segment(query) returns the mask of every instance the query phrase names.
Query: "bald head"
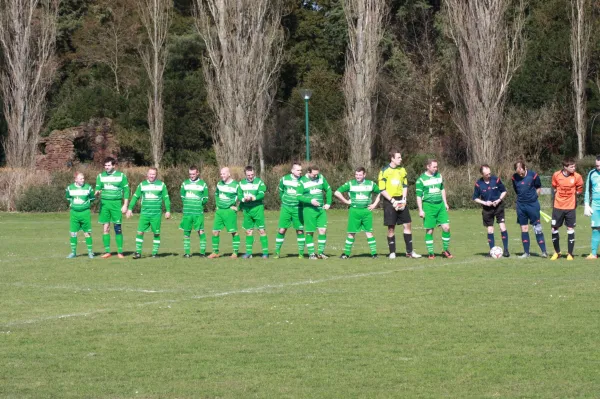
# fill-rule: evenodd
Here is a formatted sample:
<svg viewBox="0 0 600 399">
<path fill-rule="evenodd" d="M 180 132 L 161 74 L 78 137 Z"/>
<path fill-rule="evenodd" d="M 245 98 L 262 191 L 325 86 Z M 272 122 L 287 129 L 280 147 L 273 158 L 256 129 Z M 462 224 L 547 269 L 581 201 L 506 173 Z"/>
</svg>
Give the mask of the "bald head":
<svg viewBox="0 0 600 399">
<path fill-rule="evenodd" d="M 230 171 L 228 167 L 225 167 L 220 170 L 220 176 L 223 182 L 228 182 L 229 178 L 230 180 L 231 175 Z"/>
</svg>

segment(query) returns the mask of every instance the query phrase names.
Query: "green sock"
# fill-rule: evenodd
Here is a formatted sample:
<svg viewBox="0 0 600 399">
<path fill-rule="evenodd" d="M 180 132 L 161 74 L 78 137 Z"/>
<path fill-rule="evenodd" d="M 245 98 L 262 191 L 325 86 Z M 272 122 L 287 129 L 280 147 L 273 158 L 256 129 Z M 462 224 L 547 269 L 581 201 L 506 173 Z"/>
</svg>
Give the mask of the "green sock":
<svg viewBox="0 0 600 399">
<path fill-rule="evenodd" d="M 108 253 L 110 252 L 110 234 L 104 233 L 103 236 L 103 241 L 105 252 Z"/>
<path fill-rule="evenodd" d="M 199 233 L 200 247 L 200 254 L 203 255 L 205 254 L 206 250 L 207 242 L 205 233 L 201 233 L 200 235 Z"/>
<path fill-rule="evenodd" d="M 213 235 L 212 238 L 212 245 L 213 253 L 219 254 L 220 239 L 220 235 Z"/>
<path fill-rule="evenodd" d="M 318 237 L 318 254 L 324 254 L 325 249 L 326 245 L 326 234 L 319 234 Z"/>
<path fill-rule="evenodd" d="M 156 255 L 158 252 L 160 245 L 160 234 L 154 234 L 153 242 L 152 255 Z"/>
<path fill-rule="evenodd" d="M 123 251 L 123 243 L 124 241 L 122 233 L 118 233 L 120 234 L 115 234 L 115 239 L 118 253 L 122 253 Z"/>
<path fill-rule="evenodd" d="M 276 239 L 275 252 L 278 253 L 279 253 L 283 244 L 285 235 L 278 232 L 276 235 Z"/>
<path fill-rule="evenodd" d="M 448 250 L 450 242 L 450 237 L 451 235 L 449 230 L 448 232 L 442 231 L 442 232 L 443 249 L 444 251 Z"/>
<path fill-rule="evenodd" d="M 375 237 L 368 237 L 367 240 L 371 253 L 371 255 L 376 255 L 377 251 L 376 246 L 376 241 Z"/>
<path fill-rule="evenodd" d="M 237 255 L 238 253 L 241 240 L 239 235 L 234 235 L 236 236 L 232 236 L 232 244 L 233 254 Z"/>
<path fill-rule="evenodd" d="M 426 232 L 425 237 L 425 241 L 427 250 L 430 255 L 434 254 L 434 244 L 433 235 L 431 234 L 427 234 Z"/>
<path fill-rule="evenodd" d="M 304 254 L 305 242 L 305 234 L 303 233 L 301 234 L 297 234 L 298 251 L 299 255 L 303 255 Z"/>
<path fill-rule="evenodd" d="M 314 247 L 314 234 L 308 233 L 307 233 L 305 237 L 306 243 L 306 247 L 309 255 L 313 255 L 315 254 Z"/>
<path fill-rule="evenodd" d="M 246 250 L 246 254 L 252 254 L 253 247 L 254 241 L 254 236 L 252 235 L 247 235 L 245 240 Z"/>
<path fill-rule="evenodd" d="M 87 237 L 85 237 L 86 246 L 89 254 L 93 252 L 93 243 L 92 236 L 90 235 Z"/>
<path fill-rule="evenodd" d="M 143 242 L 143 234 L 137 233 L 136 236 L 136 252 L 141 254 L 142 250 Z"/>
<path fill-rule="evenodd" d="M 268 255 L 268 239 L 267 235 L 263 235 L 265 236 L 260 236 L 260 239 L 262 250 L 263 255 Z"/>
<path fill-rule="evenodd" d="M 191 231 L 184 231 L 183 241 L 184 253 L 188 255 L 190 254 L 191 250 L 190 237 Z"/>
<path fill-rule="evenodd" d="M 344 252 L 345 255 L 350 256 L 351 251 L 354 243 L 355 239 L 354 237 L 346 237 Z"/>
<path fill-rule="evenodd" d="M 70 239 L 70 243 L 71 251 L 74 255 L 76 253 L 77 241 L 77 236 L 71 236 Z"/>
</svg>

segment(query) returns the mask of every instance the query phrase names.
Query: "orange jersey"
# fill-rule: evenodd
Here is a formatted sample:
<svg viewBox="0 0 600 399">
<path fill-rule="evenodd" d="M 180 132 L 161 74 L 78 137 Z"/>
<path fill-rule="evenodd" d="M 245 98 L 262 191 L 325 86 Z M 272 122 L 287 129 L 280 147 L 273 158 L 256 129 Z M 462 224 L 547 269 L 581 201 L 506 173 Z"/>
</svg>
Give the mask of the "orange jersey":
<svg viewBox="0 0 600 399">
<path fill-rule="evenodd" d="M 561 170 L 554 173 L 552 177 L 552 186 L 555 190 L 554 204 L 554 208 L 566 210 L 576 209 L 576 194 L 581 194 L 583 191 L 583 180 L 581 175 L 575 172 L 573 175 L 565 176 Z"/>
</svg>

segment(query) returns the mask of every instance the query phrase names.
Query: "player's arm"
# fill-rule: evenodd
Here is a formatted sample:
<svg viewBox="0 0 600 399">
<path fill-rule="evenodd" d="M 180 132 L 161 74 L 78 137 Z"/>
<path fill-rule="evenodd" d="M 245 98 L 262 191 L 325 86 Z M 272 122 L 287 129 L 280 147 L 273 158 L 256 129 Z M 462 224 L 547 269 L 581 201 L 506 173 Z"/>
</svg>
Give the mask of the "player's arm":
<svg viewBox="0 0 600 399">
<path fill-rule="evenodd" d="M 445 188 L 442 188 L 441 192 L 442 198 L 446 208 L 446 210 L 449 210 L 449 206 L 447 202 L 446 193 Z"/>
<path fill-rule="evenodd" d="M 123 179 L 122 181 L 124 185 L 123 186 L 123 196 L 124 200 L 123 209 L 127 209 L 129 201 L 130 193 L 130 188 L 127 177 L 124 173 L 123 175 Z"/>
<path fill-rule="evenodd" d="M 326 199 L 326 204 L 322 207 L 327 210 L 328 209 L 329 209 L 332 203 L 333 197 L 332 189 L 328 182 L 324 178 L 324 187 L 326 191 L 325 195 Z"/>
<path fill-rule="evenodd" d="M 583 180 L 581 175 L 577 174 L 576 177 L 576 194 L 582 194 L 583 192 Z"/>
<path fill-rule="evenodd" d="M 209 199 L 209 192 L 208 187 L 205 183 L 202 196 L 202 204 L 204 207 L 207 203 Z"/>
<path fill-rule="evenodd" d="M 380 195 L 384 197 L 388 201 L 392 202 L 393 198 L 387 193 L 386 189 L 387 179 L 384 175 L 384 171 L 380 171 L 379 173 L 378 180 L 378 187 L 380 190 Z"/>
<path fill-rule="evenodd" d="M 240 184 L 238 184 L 237 191 L 237 201 L 241 202 L 245 202 L 245 197 L 242 188 Z"/>
<path fill-rule="evenodd" d="M 101 179 L 101 174 L 98 174 L 96 181 L 95 190 L 96 188 L 95 195 L 97 195 L 101 193 L 103 187 Z"/>
<path fill-rule="evenodd" d="M 541 180 L 538 174 L 535 174 L 534 178 L 533 179 L 533 185 L 536 190 L 536 192 L 538 196 L 539 197 L 541 193 L 542 183 L 541 185 Z"/>
<path fill-rule="evenodd" d="M 402 183 L 403 187 L 402 196 L 402 200 L 405 204 L 407 200 L 408 190 L 408 183 L 406 170 L 404 168 L 404 175 Z"/>
<path fill-rule="evenodd" d="M 594 170 L 593 168 L 588 174 L 586 179 L 586 183 L 584 197 L 584 215 L 587 216 L 591 216 L 592 214 L 591 201 L 591 193 L 592 187 L 591 180 L 591 176 Z"/>
<path fill-rule="evenodd" d="M 163 181 L 162 195 L 162 199 L 163 199 L 166 211 L 165 214 L 165 218 L 169 219 L 171 215 L 171 204 L 169 195 L 166 184 L 165 185 Z"/>
<path fill-rule="evenodd" d="M 486 201 L 484 201 L 480 198 L 481 196 L 480 188 L 476 181 L 474 188 L 474 191 L 472 196 L 472 200 L 477 203 L 482 205 L 486 205 Z"/>
<path fill-rule="evenodd" d="M 65 197 L 67 201 L 70 201 L 71 199 L 70 190 L 69 192 L 69 187 L 68 185 L 65 191 Z"/>
<path fill-rule="evenodd" d="M 417 204 L 419 211 L 419 215 L 422 219 L 425 215 L 423 208 L 422 200 L 423 194 L 423 183 L 421 179 L 419 178 L 416 183 L 416 198 Z"/>
<path fill-rule="evenodd" d="M 345 193 L 349 191 L 349 183 L 347 182 L 341 186 L 334 192 L 334 196 L 341 202 L 347 205 L 351 205 L 351 201 L 349 199 L 345 198 L 343 194 L 341 193 Z"/>
<path fill-rule="evenodd" d="M 372 193 L 376 193 L 378 195 L 374 198 L 376 199 L 366 208 L 369 209 L 371 211 L 377 207 L 380 201 L 381 196 L 381 192 L 379 189 L 378 185 L 373 184 L 373 189 Z"/>
<path fill-rule="evenodd" d="M 309 204 L 313 205 L 312 203 L 312 199 L 309 194 L 309 191 L 305 189 L 304 184 L 299 180 L 298 182 L 297 197 L 299 201 L 305 204 Z"/>
<path fill-rule="evenodd" d="M 90 185 L 89 187 L 88 194 L 88 198 L 90 202 L 90 203 L 96 199 L 95 196 L 94 191 Z"/>
<path fill-rule="evenodd" d="M 267 188 L 264 182 L 261 180 L 259 184 L 258 190 L 254 200 L 260 200 L 264 199 L 267 189 Z"/>
<path fill-rule="evenodd" d="M 182 200 L 184 199 L 186 195 L 185 182 L 186 181 L 182 182 L 180 189 L 180 196 Z"/>
<path fill-rule="evenodd" d="M 127 210 L 126 212 L 126 216 L 127 218 L 131 217 L 133 209 L 138 200 L 138 199 L 141 195 L 141 182 L 137 187 L 132 197 Z"/>
</svg>

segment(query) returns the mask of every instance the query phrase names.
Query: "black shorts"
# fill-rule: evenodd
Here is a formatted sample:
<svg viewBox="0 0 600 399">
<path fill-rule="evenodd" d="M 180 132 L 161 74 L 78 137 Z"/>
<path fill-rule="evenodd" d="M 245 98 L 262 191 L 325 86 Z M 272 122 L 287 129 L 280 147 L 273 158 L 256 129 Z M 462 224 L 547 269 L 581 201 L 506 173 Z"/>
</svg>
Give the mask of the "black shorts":
<svg viewBox="0 0 600 399">
<path fill-rule="evenodd" d="M 552 228 L 557 229 L 561 227 L 564 223 L 568 228 L 574 228 L 576 224 L 576 210 L 574 209 L 570 210 L 566 210 L 553 208 L 552 215 Z"/>
<path fill-rule="evenodd" d="M 505 205 L 503 201 L 498 204 L 498 207 L 489 206 L 484 206 L 482 211 L 483 223 L 484 227 L 489 227 L 494 225 L 494 220 L 495 218 L 497 223 L 505 223 Z"/>
<path fill-rule="evenodd" d="M 384 225 L 386 226 L 401 225 L 411 223 L 411 218 L 408 207 L 406 207 L 400 211 L 395 210 L 391 202 L 386 199 L 382 197 L 383 198 L 384 220 Z M 402 197 L 392 197 L 398 200 L 402 199 Z"/>
</svg>

